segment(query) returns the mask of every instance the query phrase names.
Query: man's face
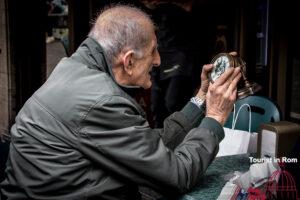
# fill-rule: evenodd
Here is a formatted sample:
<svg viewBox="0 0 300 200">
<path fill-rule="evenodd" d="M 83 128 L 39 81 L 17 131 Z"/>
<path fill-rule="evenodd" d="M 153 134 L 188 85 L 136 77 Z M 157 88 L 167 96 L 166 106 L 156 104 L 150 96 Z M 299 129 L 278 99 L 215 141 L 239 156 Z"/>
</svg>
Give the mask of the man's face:
<svg viewBox="0 0 300 200">
<path fill-rule="evenodd" d="M 145 89 L 146 89 L 150 88 L 152 84 L 151 79 L 150 70 L 151 72 L 152 67 L 157 67 L 160 65 L 161 59 L 160 61 L 160 56 L 157 49 L 157 40 L 155 34 L 153 33 L 152 39 L 149 45 L 145 48 L 143 57 L 138 59 L 134 59 L 134 62 L 132 72 L 131 81 L 132 85 L 139 86 Z"/>
</svg>

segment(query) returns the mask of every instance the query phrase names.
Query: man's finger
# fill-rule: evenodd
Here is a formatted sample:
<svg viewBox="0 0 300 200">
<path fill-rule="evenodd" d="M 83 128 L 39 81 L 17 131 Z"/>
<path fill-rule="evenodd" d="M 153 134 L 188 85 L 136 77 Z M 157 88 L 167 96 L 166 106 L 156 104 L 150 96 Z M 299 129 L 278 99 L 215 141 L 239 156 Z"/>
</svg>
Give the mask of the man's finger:
<svg viewBox="0 0 300 200">
<path fill-rule="evenodd" d="M 228 53 L 233 56 L 237 56 L 237 52 L 233 51 L 233 52 Z"/>
<path fill-rule="evenodd" d="M 212 67 L 213 69 L 213 64 L 207 64 L 203 66 L 203 71 L 207 72 L 211 71 Z"/>
<path fill-rule="evenodd" d="M 212 70 L 213 66 L 213 64 L 208 64 L 204 65 L 202 69 L 201 78 L 202 80 L 207 79 L 208 79 L 208 75 L 211 70 Z"/>
<path fill-rule="evenodd" d="M 234 70 L 234 71 L 229 80 L 229 82 L 232 82 L 237 75 L 241 72 L 241 68 L 240 67 L 236 67 Z"/>
<path fill-rule="evenodd" d="M 237 97 L 237 88 L 235 88 L 230 97 L 230 99 L 231 99 L 235 101 Z"/>
<path fill-rule="evenodd" d="M 230 94 L 235 90 L 240 79 L 242 75 L 241 74 L 240 72 L 230 83 L 228 87 L 227 92 L 231 93 Z"/>
<path fill-rule="evenodd" d="M 222 85 L 230 78 L 234 71 L 234 68 L 232 67 L 228 68 L 230 69 L 225 70 L 225 71 L 214 83 L 216 86 L 217 87 Z"/>
</svg>

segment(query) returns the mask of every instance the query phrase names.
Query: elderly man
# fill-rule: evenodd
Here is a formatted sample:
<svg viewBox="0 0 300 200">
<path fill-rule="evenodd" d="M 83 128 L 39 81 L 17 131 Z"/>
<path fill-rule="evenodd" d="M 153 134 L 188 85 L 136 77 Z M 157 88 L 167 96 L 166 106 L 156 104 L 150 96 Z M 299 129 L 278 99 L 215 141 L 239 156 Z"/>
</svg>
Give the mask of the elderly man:
<svg viewBox="0 0 300 200">
<path fill-rule="evenodd" d="M 47 81 L 26 103 L 19 113 L 11 130 L 12 138 L 6 172 L 6 178 L 1 185 L 3 194 L 9 199 L 79 199 L 126 199 L 131 200 L 140 199 L 137 185 L 144 185 L 166 194 L 182 193 L 192 188 L 198 181 L 217 153 L 219 143 L 224 136 L 222 126 L 230 112 L 236 97 L 236 86 L 240 76 L 239 69 L 226 71 L 216 82 L 208 87 L 207 75 L 212 66 L 206 64 L 201 75 L 203 83 L 200 90 L 182 110 L 171 115 L 166 121 L 163 129 L 151 129 L 145 117 L 145 113 L 130 95 L 136 88 L 151 88 L 150 70 L 160 65 L 160 57 L 158 53 L 154 25 L 148 16 L 137 8 L 119 5 L 103 11 L 98 18 L 88 37 L 71 57 L 63 59 L 56 67 Z"/>
</svg>

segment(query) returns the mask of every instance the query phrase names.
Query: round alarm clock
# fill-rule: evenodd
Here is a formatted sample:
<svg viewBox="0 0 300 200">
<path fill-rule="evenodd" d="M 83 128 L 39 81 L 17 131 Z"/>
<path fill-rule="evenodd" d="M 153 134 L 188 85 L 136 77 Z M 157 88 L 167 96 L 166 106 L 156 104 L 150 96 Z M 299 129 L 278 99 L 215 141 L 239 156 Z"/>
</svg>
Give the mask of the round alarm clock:
<svg viewBox="0 0 300 200">
<path fill-rule="evenodd" d="M 225 72 L 225 70 L 231 67 L 234 67 L 234 58 L 230 54 L 224 53 L 220 53 L 213 58 L 211 63 L 212 63 L 214 67 L 213 68 L 210 74 L 210 79 L 213 83 L 214 82 Z"/>
<path fill-rule="evenodd" d="M 243 59 L 237 56 L 232 55 L 228 53 L 221 53 L 217 55 L 212 59 L 211 63 L 213 64 L 213 68 L 209 76 L 211 82 L 214 83 L 228 68 L 233 67 L 233 68 L 237 67 L 241 67 L 241 71 L 242 77 L 238 85 L 238 98 L 240 99 L 248 96 L 255 93 L 256 92 L 262 88 L 258 85 L 259 84 L 253 82 L 251 83 L 247 80 L 246 75 L 246 64 Z"/>
</svg>

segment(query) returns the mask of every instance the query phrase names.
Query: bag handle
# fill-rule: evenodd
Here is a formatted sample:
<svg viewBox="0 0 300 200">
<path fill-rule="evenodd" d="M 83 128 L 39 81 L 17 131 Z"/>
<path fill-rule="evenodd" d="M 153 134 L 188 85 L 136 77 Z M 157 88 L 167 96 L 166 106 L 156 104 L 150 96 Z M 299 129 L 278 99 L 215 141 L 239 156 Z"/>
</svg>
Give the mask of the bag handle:
<svg viewBox="0 0 300 200">
<path fill-rule="evenodd" d="M 249 104 L 242 104 L 242 106 L 238 109 L 237 114 L 236 111 L 236 105 L 234 104 L 233 120 L 232 121 L 232 128 L 234 131 L 234 127 L 235 128 L 239 113 L 240 113 L 241 109 L 245 106 L 249 108 L 249 121 L 248 128 L 249 126 L 248 132 L 251 133 L 251 108 Z M 236 116 L 234 115 L 236 114 Z"/>
</svg>

